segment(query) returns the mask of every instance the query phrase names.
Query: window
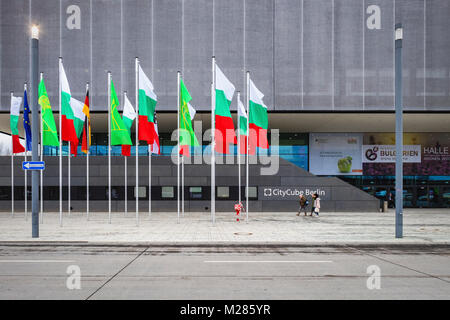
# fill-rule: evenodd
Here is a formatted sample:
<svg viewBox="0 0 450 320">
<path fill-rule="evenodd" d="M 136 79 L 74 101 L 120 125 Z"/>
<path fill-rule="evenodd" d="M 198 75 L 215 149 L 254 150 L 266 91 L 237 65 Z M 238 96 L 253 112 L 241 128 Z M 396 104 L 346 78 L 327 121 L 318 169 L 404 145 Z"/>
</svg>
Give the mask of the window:
<svg viewBox="0 0 450 320">
<path fill-rule="evenodd" d="M 217 187 L 217 198 L 222 199 L 226 199 L 230 197 L 230 189 L 229 187 L 225 187 L 221 186 L 223 187 Z"/>
<path fill-rule="evenodd" d="M 249 199 L 256 200 L 257 200 L 258 196 L 257 195 L 257 187 L 248 187 Z M 246 196 L 246 192 L 247 188 L 244 188 L 245 191 L 244 192 L 245 198 Z"/>
<path fill-rule="evenodd" d="M 164 186 L 166 187 L 162 187 L 161 192 L 161 198 L 167 199 L 174 198 L 174 187 L 172 186 Z"/>
<path fill-rule="evenodd" d="M 190 199 L 191 199 L 195 200 L 202 199 L 202 187 L 190 187 L 189 190 L 190 195 Z"/>
<path fill-rule="evenodd" d="M 140 186 L 138 190 L 138 194 L 139 198 L 146 198 L 147 196 L 147 188 L 144 186 Z M 136 187 L 134 187 L 134 198 L 136 198 Z"/>
</svg>

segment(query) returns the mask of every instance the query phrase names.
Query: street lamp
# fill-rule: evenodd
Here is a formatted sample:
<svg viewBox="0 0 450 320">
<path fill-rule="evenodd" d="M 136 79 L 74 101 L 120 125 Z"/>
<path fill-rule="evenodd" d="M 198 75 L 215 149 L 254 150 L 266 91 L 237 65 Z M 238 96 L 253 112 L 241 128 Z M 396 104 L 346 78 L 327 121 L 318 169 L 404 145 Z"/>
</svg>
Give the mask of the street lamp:
<svg viewBox="0 0 450 320">
<path fill-rule="evenodd" d="M 396 159 L 395 170 L 396 174 L 395 187 L 396 196 L 395 201 L 395 234 L 396 238 L 403 238 L 403 113 L 402 90 L 402 47 L 403 31 L 402 24 L 400 23 L 395 25 L 395 107 L 396 129 Z"/>
<path fill-rule="evenodd" d="M 39 27 L 35 25 L 31 28 L 30 51 L 30 65 L 31 99 L 32 121 L 32 161 L 39 161 L 38 154 L 39 130 L 38 96 L 39 66 Z M 32 170 L 32 238 L 39 238 L 39 172 L 36 170 Z"/>
<path fill-rule="evenodd" d="M 31 38 L 34 39 L 39 39 L 39 27 L 35 25 L 33 25 L 31 29 Z"/>
</svg>

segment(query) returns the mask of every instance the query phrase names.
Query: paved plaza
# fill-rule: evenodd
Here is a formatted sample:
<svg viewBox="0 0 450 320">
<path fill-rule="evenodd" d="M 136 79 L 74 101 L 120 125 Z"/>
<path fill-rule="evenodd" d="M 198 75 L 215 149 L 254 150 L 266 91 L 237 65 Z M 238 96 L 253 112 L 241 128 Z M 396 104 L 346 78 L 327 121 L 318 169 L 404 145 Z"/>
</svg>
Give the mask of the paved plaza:
<svg viewBox="0 0 450 320">
<path fill-rule="evenodd" d="M 247 223 L 243 215 L 238 223 L 233 213 L 216 213 L 216 222 L 212 224 L 209 212 L 201 213 L 185 213 L 177 224 L 177 213 L 152 213 L 151 217 L 146 213 L 140 213 L 139 226 L 136 226 L 135 212 L 113 213 L 109 224 L 108 213 L 91 212 L 89 222 L 85 213 L 63 213 L 63 227 L 60 226 L 59 213 L 45 213 L 43 222 L 40 226 L 40 239 L 31 239 L 31 220 L 29 215 L 27 221 L 22 213 L 15 213 L 14 217 L 7 213 L 0 214 L 0 242 L 38 241 L 48 241 L 140 243 L 166 243 L 170 244 L 183 243 L 227 243 L 274 243 L 278 244 L 333 243 L 370 243 L 387 244 L 391 243 L 430 244 L 450 244 L 450 209 L 404 209 L 404 238 L 395 240 L 395 213 L 392 209 L 388 212 L 372 213 L 321 212 L 320 217 L 298 216 L 293 212 L 273 212 L 269 213 L 251 212 Z"/>
</svg>

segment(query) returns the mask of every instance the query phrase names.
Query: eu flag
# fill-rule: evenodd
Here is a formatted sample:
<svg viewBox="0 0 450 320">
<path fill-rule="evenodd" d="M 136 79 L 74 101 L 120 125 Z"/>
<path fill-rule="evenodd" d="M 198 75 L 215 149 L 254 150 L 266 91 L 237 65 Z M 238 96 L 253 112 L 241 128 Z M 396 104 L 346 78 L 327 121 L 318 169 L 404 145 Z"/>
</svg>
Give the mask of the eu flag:
<svg viewBox="0 0 450 320">
<path fill-rule="evenodd" d="M 23 122 L 26 135 L 26 150 L 28 151 L 32 151 L 32 137 L 30 123 L 29 115 L 30 111 L 27 100 L 27 93 L 25 89 L 24 94 L 24 117 Z"/>
</svg>

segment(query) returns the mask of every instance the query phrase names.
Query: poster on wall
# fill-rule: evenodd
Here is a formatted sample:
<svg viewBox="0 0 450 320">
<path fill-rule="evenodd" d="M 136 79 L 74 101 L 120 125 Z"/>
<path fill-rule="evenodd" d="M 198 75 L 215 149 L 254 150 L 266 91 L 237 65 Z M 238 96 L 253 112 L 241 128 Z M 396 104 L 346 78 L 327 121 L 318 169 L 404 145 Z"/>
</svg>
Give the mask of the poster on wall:
<svg viewBox="0 0 450 320">
<path fill-rule="evenodd" d="M 394 163 L 396 160 L 396 145 L 362 145 L 362 158 L 363 163 Z M 421 163 L 421 145 L 403 145 L 403 163 Z"/>
<path fill-rule="evenodd" d="M 416 160 L 420 157 L 420 161 L 408 161 L 403 165 L 404 175 L 432 175 L 441 176 L 450 175 L 450 133 L 404 133 L 404 138 L 405 150 L 420 150 L 421 153 L 412 158 Z M 373 161 L 371 162 L 363 160 L 363 169 L 364 175 L 395 175 L 395 162 L 390 162 L 378 163 Z M 370 145 L 389 145 L 395 150 L 395 133 L 366 133 L 363 140 L 364 144 L 363 148 Z M 417 149 L 405 149 L 413 147 Z"/>
<path fill-rule="evenodd" d="M 309 142 L 310 150 L 309 164 L 310 172 L 317 175 L 362 175 L 362 148 L 363 134 L 359 133 L 352 134 L 348 133 L 311 133 Z"/>
</svg>

